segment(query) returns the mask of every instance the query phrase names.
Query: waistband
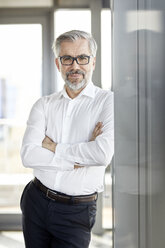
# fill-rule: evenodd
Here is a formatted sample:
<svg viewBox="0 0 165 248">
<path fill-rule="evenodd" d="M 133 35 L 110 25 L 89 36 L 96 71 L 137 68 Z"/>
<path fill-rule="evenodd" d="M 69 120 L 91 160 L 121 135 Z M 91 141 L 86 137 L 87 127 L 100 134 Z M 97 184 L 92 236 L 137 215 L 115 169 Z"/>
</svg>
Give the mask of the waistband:
<svg viewBox="0 0 165 248">
<path fill-rule="evenodd" d="M 35 177 L 33 180 L 33 182 L 39 190 L 43 192 L 47 198 L 48 198 L 54 201 L 67 204 L 72 204 L 85 203 L 89 202 L 96 201 L 98 197 L 98 193 L 94 193 L 90 195 L 74 196 L 72 196 L 60 193 L 55 191 L 48 188 L 44 185 Z"/>
</svg>

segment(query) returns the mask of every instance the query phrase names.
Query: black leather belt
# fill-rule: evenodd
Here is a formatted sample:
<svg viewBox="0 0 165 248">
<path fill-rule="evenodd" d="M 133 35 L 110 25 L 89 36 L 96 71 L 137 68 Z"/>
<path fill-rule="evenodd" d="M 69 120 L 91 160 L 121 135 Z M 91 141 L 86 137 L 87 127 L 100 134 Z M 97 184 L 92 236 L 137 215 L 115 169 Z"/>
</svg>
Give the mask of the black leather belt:
<svg viewBox="0 0 165 248">
<path fill-rule="evenodd" d="M 98 194 L 96 193 L 90 195 L 76 196 L 71 196 L 63 194 L 61 194 L 58 192 L 52 190 L 43 185 L 37 178 L 34 178 L 33 181 L 34 183 L 37 187 L 39 189 L 44 193 L 45 193 L 46 197 L 47 197 L 52 200 L 63 203 L 70 204 L 75 204 L 89 202 L 96 201 L 98 196 Z"/>
</svg>

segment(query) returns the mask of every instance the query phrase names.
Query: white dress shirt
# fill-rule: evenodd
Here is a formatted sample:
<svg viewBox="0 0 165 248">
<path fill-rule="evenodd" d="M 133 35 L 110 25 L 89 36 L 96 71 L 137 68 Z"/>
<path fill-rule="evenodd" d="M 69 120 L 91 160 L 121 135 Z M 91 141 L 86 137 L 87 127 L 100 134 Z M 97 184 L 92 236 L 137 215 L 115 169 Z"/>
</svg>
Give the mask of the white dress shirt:
<svg viewBox="0 0 165 248">
<path fill-rule="evenodd" d="M 113 105 L 113 93 L 94 86 L 92 82 L 86 86 L 76 98 L 71 99 L 66 92 L 65 88 L 60 92 L 40 98 L 33 106 L 28 120 L 21 150 L 21 156 L 24 167 L 34 168 L 34 175 L 47 187 L 69 195 L 85 195 L 103 191 L 104 178 L 105 168 L 110 162 L 112 158 L 114 150 Z M 57 143 L 55 154 L 42 146 L 42 142 L 46 135 Z M 89 141 L 92 135 L 93 130 L 98 122 L 103 122 L 102 134 L 96 137 L 95 141 Z M 78 169 L 74 169 L 75 162 L 84 167 Z"/>
</svg>

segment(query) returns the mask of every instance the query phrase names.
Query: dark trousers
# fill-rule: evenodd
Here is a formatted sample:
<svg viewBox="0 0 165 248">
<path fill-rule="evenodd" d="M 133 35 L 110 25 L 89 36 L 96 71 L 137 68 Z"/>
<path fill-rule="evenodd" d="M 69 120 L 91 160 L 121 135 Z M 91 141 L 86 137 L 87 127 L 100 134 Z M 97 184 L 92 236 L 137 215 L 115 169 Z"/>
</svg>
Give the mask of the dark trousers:
<svg viewBox="0 0 165 248">
<path fill-rule="evenodd" d="M 60 203 L 47 198 L 45 194 L 36 187 L 32 181 L 25 187 L 25 188 L 22 194 L 21 201 L 22 219 L 23 231 L 26 248 L 87 248 L 89 245 L 91 237 L 91 229 L 94 225 L 96 212 L 96 202 L 94 201 L 86 203 L 70 204 Z"/>
</svg>

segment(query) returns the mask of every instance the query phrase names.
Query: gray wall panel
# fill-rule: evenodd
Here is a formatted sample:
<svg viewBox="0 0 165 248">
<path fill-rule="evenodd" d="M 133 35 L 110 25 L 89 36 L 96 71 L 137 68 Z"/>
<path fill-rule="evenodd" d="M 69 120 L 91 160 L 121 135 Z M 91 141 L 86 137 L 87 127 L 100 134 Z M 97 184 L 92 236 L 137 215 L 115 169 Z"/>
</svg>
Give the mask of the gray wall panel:
<svg viewBox="0 0 165 248">
<path fill-rule="evenodd" d="M 115 96 L 115 156 L 114 160 L 115 168 L 114 167 L 115 175 L 115 193 L 114 197 L 115 205 L 115 247 L 120 248 L 129 247 L 133 248 L 138 246 L 138 141 L 138 125 L 137 121 L 138 117 L 137 78 L 137 32 L 127 33 L 127 18 L 128 8 L 132 10 L 137 10 L 136 2 L 130 1 L 114 1 L 113 40 L 113 80 Z"/>
<path fill-rule="evenodd" d="M 113 85 L 115 96 L 115 145 L 114 168 L 114 228 L 114 248 L 164 248 L 165 242 L 165 237 L 164 233 L 165 227 L 165 168 L 164 164 L 165 158 L 165 139 L 164 135 L 165 119 L 164 109 L 165 103 L 165 99 L 164 95 L 165 89 L 165 26 L 165 1 L 161 0 L 126 0 L 122 1 L 118 0 L 113 0 Z"/>
</svg>

